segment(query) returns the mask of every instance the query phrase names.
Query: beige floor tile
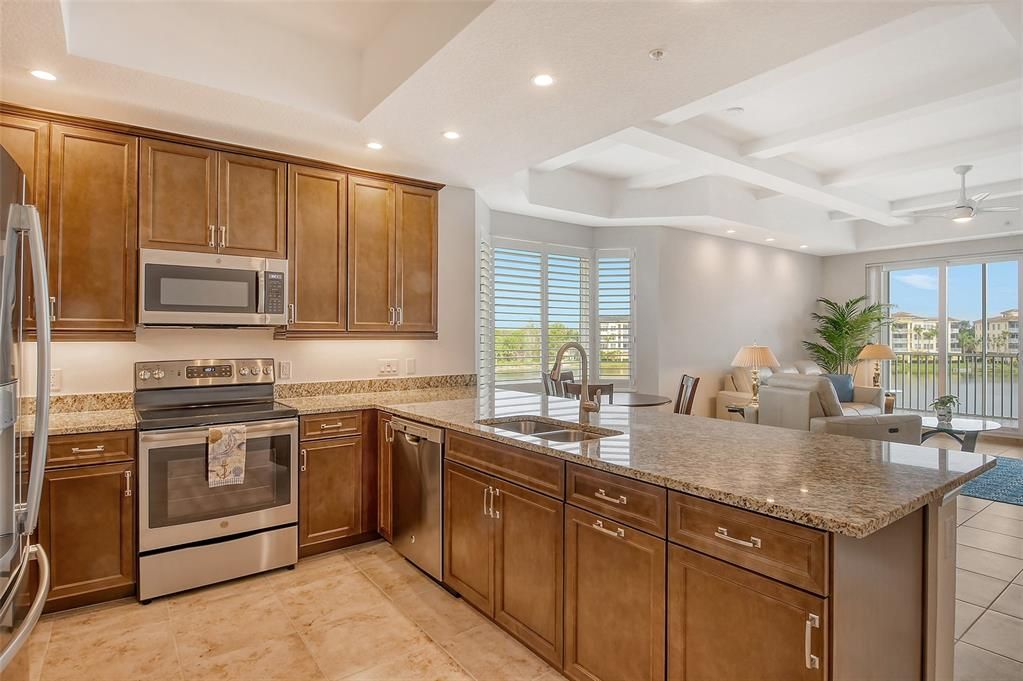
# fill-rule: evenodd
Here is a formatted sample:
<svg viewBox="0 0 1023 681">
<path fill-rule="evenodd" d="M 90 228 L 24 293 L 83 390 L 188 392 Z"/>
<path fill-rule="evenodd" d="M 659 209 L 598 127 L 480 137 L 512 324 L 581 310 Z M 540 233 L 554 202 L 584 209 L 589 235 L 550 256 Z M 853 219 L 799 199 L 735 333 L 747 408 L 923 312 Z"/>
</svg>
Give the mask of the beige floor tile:
<svg viewBox="0 0 1023 681">
<path fill-rule="evenodd" d="M 388 662 L 345 677 L 345 681 L 474 681 L 438 644 L 431 642 L 420 646 Z"/>
<path fill-rule="evenodd" d="M 954 634 L 956 639 L 961 638 L 986 610 L 982 607 L 971 604 L 957 599 L 955 605 L 955 619 Z"/>
<path fill-rule="evenodd" d="M 112 603 L 67 611 L 43 619 L 52 623 L 51 642 L 55 639 L 61 639 L 65 634 L 78 635 L 83 629 L 98 630 L 110 626 L 121 628 L 130 628 L 169 620 L 169 613 L 166 601 L 159 600 L 144 606 L 134 601 L 123 600 Z"/>
<path fill-rule="evenodd" d="M 961 506 L 957 508 L 957 524 L 961 525 L 982 511 L 961 507 Z"/>
<path fill-rule="evenodd" d="M 992 501 L 964 495 L 959 495 L 957 498 L 957 504 L 958 508 L 963 508 L 978 511 L 982 510 L 993 503 Z"/>
<path fill-rule="evenodd" d="M 1019 538 L 1023 538 L 1023 518 L 1017 519 L 991 513 L 991 507 L 976 514 L 965 523 L 966 527 L 976 528 L 1013 536 Z"/>
<path fill-rule="evenodd" d="M 41 675 L 45 654 L 49 644 L 53 623 L 52 621 L 40 621 L 34 629 L 27 645 L 27 655 L 29 667 L 29 681 L 38 681 Z"/>
<path fill-rule="evenodd" d="M 345 557 L 358 567 L 363 563 L 369 560 L 377 559 L 388 560 L 398 560 L 403 558 L 386 541 L 381 540 L 362 544 L 343 550 L 342 553 Z"/>
<path fill-rule="evenodd" d="M 405 560 L 393 560 L 375 556 L 359 563 L 359 569 L 364 574 L 386 594 L 392 599 L 405 595 L 433 588 L 437 585 L 424 574 Z"/>
<path fill-rule="evenodd" d="M 955 681 L 1018 681 L 1023 678 L 1023 664 L 1013 660 L 990 652 L 963 642 L 958 642 L 955 646 L 955 668 L 954 675 Z"/>
<path fill-rule="evenodd" d="M 987 509 L 988 515 L 992 515 L 1020 520 L 1023 520 L 1023 506 L 999 502 L 993 502 Z"/>
<path fill-rule="evenodd" d="M 71 631 L 55 626 L 45 657 L 41 677 L 42 681 L 78 681 L 100 679 L 104 681 L 126 681 L 138 679 L 157 681 L 179 678 L 178 663 L 170 621 L 157 621 L 146 624 L 107 625 L 94 629 L 84 627 Z"/>
<path fill-rule="evenodd" d="M 1020 572 L 1016 577 L 1013 582 L 1015 584 L 1023 584 L 1023 572 Z"/>
<path fill-rule="evenodd" d="M 301 638 L 296 633 L 277 638 L 263 639 L 217 655 L 183 664 L 183 674 L 186 679 L 208 681 L 322 681 L 325 677 L 317 666 Z"/>
<path fill-rule="evenodd" d="M 959 544 L 989 551 L 1019 559 L 1023 559 L 1023 538 L 1016 537 L 986 530 L 969 527 L 969 521 L 964 525 L 958 528 L 957 539 Z"/>
<path fill-rule="evenodd" d="M 955 594 L 957 599 L 975 605 L 986 608 L 1005 590 L 1009 582 L 961 569 L 957 569 L 956 586 Z"/>
<path fill-rule="evenodd" d="M 453 596 L 440 587 L 435 587 L 403 595 L 394 600 L 394 604 L 403 614 L 414 622 L 436 641 L 442 644 L 446 643 L 459 634 L 485 622 L 484 618 L 476 611 L 462 600 Z"/>
<path fill-rule="evenodd" d="M 990 607 L 999 612 L 1019 618 L 1023 618 L 1023 585 L 1015 584 L 1010 584 L 993 603 Z M 1023 646 L 1023 640 L 1021 640 L 1019 645 Z"/>
<path fill-rule="evenodd" d="M 277 570 L 267 575 L 268 582 L 276 589 L 282 584 L 289 586 L 311 582 L 327 577 L 353 573 L 357 570 L 356 566 L 340 551 L 302 559 L 293 569 L 283 569 Z"/>
<path fill-rule="evenodd" d="M 444 646 L 454 659 L 473 676 L 481 681 L 519 681 L 523 679 L 535 679 L 548 672 L 550 668 L 545 662 L 491 623 L 485 622 L 479 626 L 462 633 Z"/>
<path fill-rule="evenodd" d="M 957 550 L 957 567 L 1007 581 L 1012 580 L 1023 570 L 1023 561 L 1004 555 L 968 546 L 958 545 Z"/>
<path fill-rule="evenodd" d="M 262 589 L 254 589 L 247 592 L 233 594 L 208 601 L 192 600 L 171 605 L 170 610 L 173 630 L 181 663 L 186 669 L 200 661 L 220 656 L 233 650 L 249 646 L 255 641 L 280 638 L 296 632 L 286 614 L 284 608 L 274 595 Z"/>
<path fill-rule="evenodd" d="M 999 456 L 1018 459 L 1023 459 L 1023 448 L 1019 447 L 1011 447 L 1004 450 L 997 455 Z"/>
<path fill-rule="evenodd" d="M 291 620 L 299 627 L 308 625 L 320 617 L 342 614 L 354 614 L 361 611 L 380 607 L 387 604 L 388 600 L 370 580 L 359 572 L 324 577 L 318 580 L 281 589 L 277 596 Z"/>
<path fill-rule="evenodd" d="M 331 679 L 336 679 L 386 663 L 414 647 L 429 643 L 430 639 L 414 624 L 407 619 L 389 602 L 378 608 L 352 614 L 342 613 L 321 617 L 299 628 L 302 636 L 321 670 Z"/>
<path fill-rule="evenodd" d="M 992 652 L 1023 662 L 1023 619 L 988 610 L 984 612 L 962 637 L 964 641 Z"/>
</svg>

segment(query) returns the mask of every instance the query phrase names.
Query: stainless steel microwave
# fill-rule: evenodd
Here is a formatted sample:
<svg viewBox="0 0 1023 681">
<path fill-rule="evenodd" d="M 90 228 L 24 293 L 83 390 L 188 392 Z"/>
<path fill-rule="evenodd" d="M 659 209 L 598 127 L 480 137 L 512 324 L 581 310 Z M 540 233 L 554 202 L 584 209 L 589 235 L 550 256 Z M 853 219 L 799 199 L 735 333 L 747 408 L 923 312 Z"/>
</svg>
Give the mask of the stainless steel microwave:
<svg viewBox="0 0 1023 681">
<path fill-rule="evenodd" d="M 147 249 L 140 249 L 139 319 L 142 325 L 201 326 L 276 326 L 287 324 L 288 260 Z"/>
</svg>

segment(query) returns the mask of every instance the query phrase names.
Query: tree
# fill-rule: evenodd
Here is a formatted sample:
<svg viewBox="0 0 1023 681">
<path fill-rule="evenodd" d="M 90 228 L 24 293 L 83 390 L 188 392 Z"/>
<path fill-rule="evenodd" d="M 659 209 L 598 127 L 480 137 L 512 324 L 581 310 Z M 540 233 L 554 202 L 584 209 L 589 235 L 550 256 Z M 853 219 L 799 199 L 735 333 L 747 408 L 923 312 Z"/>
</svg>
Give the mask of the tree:
<svg viewBox="0 0 1023 681">
<path fill-rule="evenodd" d="M 817 302 L 827 308 L 824 314 L 814 312 L 811 316 L 816 323 L 816 332 L 821 342 L 803 341 L 804 348 L 824 370 L 830 373 L 850 373 L 858 355 L 879 330 L 891 322 L 886 315 L 889 306 L 878 303 L 865 305 L 866 295 L 840 303 L 824 298 L 818 298 Z"/>
</svg>

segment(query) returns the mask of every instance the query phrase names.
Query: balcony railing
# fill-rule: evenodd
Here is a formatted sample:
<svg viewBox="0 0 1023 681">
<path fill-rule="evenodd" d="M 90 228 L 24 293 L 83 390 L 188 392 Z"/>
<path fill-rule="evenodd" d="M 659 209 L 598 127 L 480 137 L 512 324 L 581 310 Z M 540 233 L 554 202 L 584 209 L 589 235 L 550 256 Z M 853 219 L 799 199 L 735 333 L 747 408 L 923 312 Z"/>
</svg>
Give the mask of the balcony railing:
<svg viewBox="0 0 1023 681">
<path fill-rule="evenodd" d="M 958 395 L 959 400 L 958 414 L 996 419 L 1019 419 L 1019 386 L 1020 362 L 1018 353 L 972 353 L 950 352 L 943 367 L 937 352 L 896 352 L 897 359 L 889 361 L 888 386 L 896 391 L 896 408 L 928 412 L 930 403 L 937 397 L 946 394 Z M 942 384 L 942 368 L 945 378 Z"/>
</svg>

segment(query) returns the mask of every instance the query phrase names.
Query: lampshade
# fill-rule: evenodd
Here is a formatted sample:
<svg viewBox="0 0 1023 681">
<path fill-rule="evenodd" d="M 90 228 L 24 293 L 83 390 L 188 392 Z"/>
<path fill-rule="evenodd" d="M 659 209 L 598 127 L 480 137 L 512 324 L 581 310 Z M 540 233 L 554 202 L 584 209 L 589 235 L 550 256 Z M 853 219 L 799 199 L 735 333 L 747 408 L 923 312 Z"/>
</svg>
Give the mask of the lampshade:
<svg viewBox="0 0 1023 681">
<path fill-rule="evenodd" d="M 768 347 L 754 344 L 747 346 L 742 346 L 735 356 L 732 362 L 732 366 L 737 367 L 750 368 L 773 367 L 779 367 L 779 362 Z"/>
<path fill-rule="evenodd" d="M 867 344 L 858 355 L 857 359 L 862 360 L 889 360 L 896 359 L 896 355 L 888 345 L 882 344 Z"/>
</svg>

